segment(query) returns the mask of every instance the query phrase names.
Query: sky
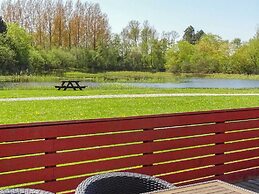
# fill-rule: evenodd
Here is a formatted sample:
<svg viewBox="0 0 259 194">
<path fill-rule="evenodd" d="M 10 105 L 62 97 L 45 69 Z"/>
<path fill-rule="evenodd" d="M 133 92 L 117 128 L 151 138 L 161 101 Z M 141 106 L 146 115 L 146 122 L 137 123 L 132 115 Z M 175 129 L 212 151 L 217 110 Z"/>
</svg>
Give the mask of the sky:
<svg viewBox="0 0 259 194">
<path fill-rule="evenodd" d="M 146 20 L 159 32 L 166 31 L 177 31 L 182 36 L 184 30 L 191 24 L 197 31 L 201 29 L 207 33 L 211 33 L 219 35 L 224 39 L 232 40 L 235 38 L 240 38 L 245 42 L 254 36 L 256 31 L 259 26 L 259 0 L 89 0 L 92 2 L 99 3 L 102 11 L 108 15 L 110 25 L 113 33 L 120 33 L 130 20 L 137 20 L 142 23 Z"/>
</svg>

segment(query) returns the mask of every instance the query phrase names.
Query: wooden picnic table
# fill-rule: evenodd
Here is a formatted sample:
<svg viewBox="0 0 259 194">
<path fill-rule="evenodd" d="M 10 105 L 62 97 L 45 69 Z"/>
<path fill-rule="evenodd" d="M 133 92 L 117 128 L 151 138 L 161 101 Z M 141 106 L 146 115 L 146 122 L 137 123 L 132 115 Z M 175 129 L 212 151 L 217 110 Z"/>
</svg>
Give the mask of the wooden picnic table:
<svg viewBox="0 0 259 194">
<path fill-rule="evenodd" d="M 81 81 L 75 80 L 63 80 L 62 82 L 61 80 L 61 84 L 60 86 L 56 86 L 54 87 L 58 89 L 58 90 L 62 89 L 67 90 L 68 88 L 75 89 L 73 90 L 79 89 L 81 90 L 87 87 L 85 86 L 80 86 L 79 82 Z"/>
<path fill-rule="evenodd" d="M 255 192 L 250 191 L 234 185 L 222 181 L 216 180 L 212 180 L 214 181 L 211 181 L 195 184 L 178 187 L 171 189 L 162 191 L 152 192 L 152 194 L 154 193 L 155 194 L 213 194 L 219 193 L 230 194 L 255 194 Z"/>
</svg>

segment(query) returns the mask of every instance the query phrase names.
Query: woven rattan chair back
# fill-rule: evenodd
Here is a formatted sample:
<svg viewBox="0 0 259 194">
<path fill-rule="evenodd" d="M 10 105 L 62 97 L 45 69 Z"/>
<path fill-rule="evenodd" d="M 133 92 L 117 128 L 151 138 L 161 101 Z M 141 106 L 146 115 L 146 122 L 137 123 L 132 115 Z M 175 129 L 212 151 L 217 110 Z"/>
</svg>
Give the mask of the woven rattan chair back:
<svg viewBox="0 0 259 194">
<path fill-rule="evenodd" d="M 122 172 L 118 172 L 116 173 L 110 173 L 93 176 L 88 178 L 79 185 L 76 190 L 76 194 L 137 194 L 149 192 L 158 190 L 167 189 L 174 187 L 172 184 L 160 179 L 151 176 L 134 173 Z"/>
<path fill-rule="evenodd" d="M 23 188 L 16 188 L 14 189 L 10 189 L 0 190 L 0 194 L 54 194 L 54 193 L 42 190 L 35 189 Z"/>
</svg>

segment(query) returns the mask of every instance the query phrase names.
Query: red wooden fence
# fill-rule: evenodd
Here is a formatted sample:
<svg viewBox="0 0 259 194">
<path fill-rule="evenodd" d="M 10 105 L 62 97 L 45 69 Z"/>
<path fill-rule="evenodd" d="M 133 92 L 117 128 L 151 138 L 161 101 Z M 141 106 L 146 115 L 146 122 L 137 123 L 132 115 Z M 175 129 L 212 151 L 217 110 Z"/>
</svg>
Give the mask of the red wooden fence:
<svg viewBox="0 0 259 194">
<path fill-rule="evenodd" d="M 254 176 L 259 176 L 259 108 L 227 110 L 145 116 L 122 118 L 92 120 L 12 125 L 0 125 L 0 188 L 21 186 L 25 187 L 38 188 L 55 192 L 61 192 L 65 191 L 72 192 L 80 182 L 87 177 L 97 173 L 111 171 L 128 171 L 154 175 L 178 185 L 213 179 L 219 179 L 232 182 Z"/>
</svg>

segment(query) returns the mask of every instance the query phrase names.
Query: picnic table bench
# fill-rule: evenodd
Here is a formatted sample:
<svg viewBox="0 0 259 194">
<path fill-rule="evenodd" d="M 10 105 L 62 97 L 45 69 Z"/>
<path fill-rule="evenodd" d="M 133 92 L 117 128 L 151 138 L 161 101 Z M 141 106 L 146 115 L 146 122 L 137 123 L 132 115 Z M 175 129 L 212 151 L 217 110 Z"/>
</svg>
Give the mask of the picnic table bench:
<svg viewBox="0 0 259 194">
<path fill-rule="evenodd" d="M 55 88 L 57 88 L 59 90 L 63 89 L 66 90 L 69 88 L 74 89 L 74 90 L 79 89 L 81 90 L 87 87 L 85 86 L 80 86 L 79 82 L 81 81 L 75 80 L 63 80 L 62 82 L 61 80 L 61 85 L 55 86 Z"/>
</svg>

